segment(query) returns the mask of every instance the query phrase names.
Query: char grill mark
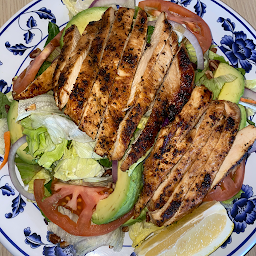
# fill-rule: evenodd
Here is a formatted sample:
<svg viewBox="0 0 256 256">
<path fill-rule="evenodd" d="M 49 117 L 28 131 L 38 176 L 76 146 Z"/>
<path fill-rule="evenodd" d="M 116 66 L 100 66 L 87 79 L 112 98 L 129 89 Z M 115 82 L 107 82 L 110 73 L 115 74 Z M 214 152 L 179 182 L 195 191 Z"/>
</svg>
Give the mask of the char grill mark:
<svg viewBox="0 0 256 256">
<path fill-rule="evenodd" d="M 53 76 L 53 85 L 55 101 L 57 106 L 59 106 L 59 94 L 58 92 L 60 88 L 58 88 L 59 80 L 61 72 L 65 66 L 71 54 L 76 47 L 77 44 L 81 36 L 76 26 L 74 25 L 73 25 L 67 29 L 65 35 L 63 39 L 64 44 L 61 50 L 61 52 L 58 58 L 58 60 Z"/>
<path fill-rule="evenodd" d="M 55 70 L 57 63 L 58 59 L 56 59 L 47 69 L 30 84 L 27 87 L 24 91 L 19 94 L 18 95 L 13 92 L 13 96 L 14 100 L 19 100 L 31 98 L 38 95 L 44 94 L 53 89 L 52 78 L 53 78 L 53 74 Z"/>
<path fill-rule="evenodd" d="M 154 147 L 149 156 L 145 161 L 143 175 L 144 173 L 144 184 L 143 189 L 138 201 L 135 206 L 135 216 L 139 216 L 141 211 L 152 197 L 154 193 L 166 176 L 170 170 L 160 170 L 159 165 L 164 153 L 166 154 L 168 149 L 167 145 L 169 145 L 171 141 L 175 143 L 182 140 L 192 129 L 199 120 L 199 117 L 202 116 L 208 107 L 211 100 L 212 95 L 210 91 L 203 86 L 195 88 L 192 93 L 189 101 L 185 105 L 180 113 L 176 117 L 174 121 L 167 126 L 162 128 L 160 131 Z"/>
<path fill-rule="evenodd" d="M 101 25 L 99 30 L 96 36 L 93 40 L 89 51 L 86 57 L 83 62 L 77 78 L 76 79 L 73 89 L 71 93 L 65 109 L 65 114 L 69 115 L 74 122 L 79 125 L 83 112 L 85 106 L 93 85 L 95 81 L 99 68 L 103 54 L 115 17 L 113 8 L 109 8 L 102 16 Z"/>
<path fill-rule="evenodd" d="M 124 109 L 126 108 L 128 98 L 129 98 L 132 82 L 145 45 L 145 40 L 147 32 L 147 16 L 144 10 L 140 10 L 137 15 L 129 40 L 125 48 L 123 56 L 118 68 L 117 75 L 114 82 L 106 111 L 97 136 L 95 149 L 94 149 L 96 153 L 102 156 L 107 156 L 115 140 L 116 136 L 116 132 L 120 123 L 124 117 L 125 113 Z"/>
<path fill-rule="evenodd" d="M 169 117 L 171 123 L 174 118 L 182 109 L 189 99 L 189 98 L 194 87 L 194 70 L 184 47 L 182 46 L 175 57 L 160 89 L 155 100 L 149 119 L 144 129 L 136 142 L 132 146 L 126 158 L 122 164 L 120 168 L 124 171 L 126 170 L 149 150 L 153 145 L 158 132 L 166 118 Z M 174 51 L 174 55 L 177 51 L 177 45 L 173 45 Z M 172 45 L 175 44 L 173 39 L 172 41 Z"/>
<path fill-rule="evenodd" d="M 145 71 L 136 89 L 137 90 L 136 95 L 137 95 L 134 104 L 126 114 L 126 115 L 120 124 L 118 129 L 117 134 L 116 140 L 110 152 L 112 160 L 120 160 L 123 156 L 129 144 L 133 134 L 141 118 L 145 114 L 154 98 L 158 89 L 162 82 L 170 63 L 172 56 L 169 44 L 167 41 L 171 34 L 171 27 L 164 22 L 164 19 L 162 22 L 162 28 L 163 32 L 160 38 L 152 46 L 154 49 L 151 57 L 148 63 Z M 154 33 L 152 36 L 154 41 Z M 152 51 L 152 50 L 148 48 L 148 51 Z"/>
<path fill-rule="evenodd" d="M 205 114 L 202 118 L 197 125 L 195 138 L 194 139 L 189 146 L 186 153 L 182 157 L 179 162 L 175 165 L 167 177 L 158 188 L 147 206 L 150 211 L 155 211 L 158 209 L 162 208 L 172 194 L 175 188 L 176 188 L 183 177 L 197 158 L 201 151 L 203 147 L 204 147 L 213 131 L 222 127 L 224 122 L 223 117 L 224 119 L 223 113 L 225 113 L 225 106 L 223 102 L 216 101 L 211 103 Z"/>
<path fill-rule="evenodd" d="M 124 48 L 127 42 L 127 39 L 130 32 L 133 19 L 134 9 L 120 8 L 117 12 L 110 36 L 104 51 L 97 78 L 93 86 L 86 105 L 84 111 L 79 127 L 83 131 L 87 133 L 92 139 L 95 139 L 106 107 L 108 103 L 108 100 L 114 80 L 117 74 L 117 70 L 120 59 L 121 59 Z"/>
</svg>

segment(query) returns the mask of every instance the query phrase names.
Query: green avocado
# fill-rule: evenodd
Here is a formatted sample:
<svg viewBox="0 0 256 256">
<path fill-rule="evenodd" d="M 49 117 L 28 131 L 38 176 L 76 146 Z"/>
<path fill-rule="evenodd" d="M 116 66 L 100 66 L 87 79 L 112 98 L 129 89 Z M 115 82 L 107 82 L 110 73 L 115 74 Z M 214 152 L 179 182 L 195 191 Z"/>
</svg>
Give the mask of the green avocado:
<svg viewBox="0 0 256 256">
<path fill-rule="evenodd" d="M 138 199 L 139 194 L 143 186 L 142 175 L 143 167 L 141 162 L 133 171 L 130 178 L 127 173 L 120 170 L 120 164 L 118 168 L 118 179 L 116 183 L 116 186 L 112 194 L 110 194 L 107 198 L 102 200 L 98 203 L 94 212 L 92 216 L 92 222 L 96 224 L 103 224 L 108 223 L 117 219 L 125 214 L 130 211 Z"/>
<path fill-rule="evenodd" d="M 244 92 L 245 83 L 243 75 L 237 70 L 229 65 L 225 63 L 220 63 L 214 75 L 214 78 L 224 75 L 228 75 L 229 74 L 233 75 L 237 77 L 233 82 L 225 83 L 223 87 L 220 92 L 218 99 L 221 100 L 227 100 L 236 103 L 238 103 L 240 99 Z"/>
<path fill-rule="evenodd" d="M 81 35 L 89 22 L 93 21 L 97 21 L 101 19 L 102 15 L 108 8 L 109 7 L 93 7 L 82 11 L 77 14 L 69 21 L 64 29 L 64 30 L 60 39 L 60 46 L 62 49 L 63 43 L 63 38 L 65 34 L 66 29 L 73 25 L 73 24 L 76 25 Z"/>
<path fill-rule="evenodd" d="M 241 114 L 241 118 L 239 130 L 240 130 L 246 127 L 247 117 L 246 111 L 245 107 L 239 104 L 238 105 L 240 109 Z"/>
<path fill-rule="evenodd" d="M 23 127 L 18 123 L 16 121 L 18 114 L 18 102 L 14 100 L 11 104 L 8 112 L 7 119 L 8 124 L 8 128 L 10 132 L 11 142 L 13 144 L 20 138 L 24 135 L 22 131 L 23 131 Z M 32 160 L 34 159 L 31 155 L 27 154 L 24 150 L 27 146 L 27 143 L 26 143 L 22 145 L 17 151 L 18 156 L 25 162 L 29 164 L 34 164 L 36 163 Z"/>
</svg>

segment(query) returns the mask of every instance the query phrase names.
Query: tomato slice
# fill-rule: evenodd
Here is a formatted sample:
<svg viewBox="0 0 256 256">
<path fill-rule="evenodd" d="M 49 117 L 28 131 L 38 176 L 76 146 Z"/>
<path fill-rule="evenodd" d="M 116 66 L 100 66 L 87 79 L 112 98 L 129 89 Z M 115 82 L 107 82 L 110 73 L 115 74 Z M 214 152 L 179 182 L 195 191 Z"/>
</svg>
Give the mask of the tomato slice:
<svg viewBox="0 0 256 256">
<path fill-rule="evenodd" d="M 212 37 L 210 29 L 206 22 L 199 16 L 185 8 L 179 5 L 172 2 L 161 0 L 148 0 L 139 2 L 139 7 L 144 10 L 152 7 L 151 13 L 154 14 L 154 10 L 161 12 L 165 11 L 168 19 L 176 22 L 181 24 L 185 24 L 188 29 L 195 35 L 204 53 L 208 50 L 212 43 Z"/>
<path fill-rule="evenodd" d="M 40 208 L 47 218 L 54 223 L 70 234 L 77 236 L 97 236 L 106 234 L 116 229 L 124 223 L 133 216 L 133 210 L 129 212 L 120 218 L 114 221 L 107 224 L 97 225 L 91 225 L 91 218 L 94 208 L 99 200 L 106 198 L 109 194 L 108 190 L 104 187 L 88 187 L 72 185 L 62 183 L 58 183 L 54 184 L 54 189 L 56 192 L 51 196 L 44 199 L 44 180 L 40 179 L 36 179 L 34 182 L 34 191 L 35 199 L 39 208 Z M 70 199 L 65 207 L 67 206 L 75 211 L 77 208 L 77 199 L 82 198 L 84 208 L 83 208 L 80 214 L 77 222 L 71 220 L 68 216 L 64 215 L 58 211 L 58 207 L 63 198 L 67 197 L 67 195 Z"/>
<path fill-rule="evenodd" d="M 220 201 L 224 201 L 229 199 L 236 195 L 240 190 L 243 184 L 244 177 L 245 171 L 245 161 L 244 159 L 234 172 L 232 172 L 226 177 L 214 188 L 208 193 L 204 199 L 204 201 L 215 201 L 213 200 Z"/>
<path fill-rule="evenodd" d="M 60 38 L 63 32 L 63 30 L 62 30 L 51 40 L 43 50 L 29 65 L 18 77 L 17 79 L 13 81 L 13 91 L 17 94 L 18 94 L 25 90 L 30 83 L 35 79 L 35 77 L 43 63 L 48 57 L 59 45 Z"/>
</svg>

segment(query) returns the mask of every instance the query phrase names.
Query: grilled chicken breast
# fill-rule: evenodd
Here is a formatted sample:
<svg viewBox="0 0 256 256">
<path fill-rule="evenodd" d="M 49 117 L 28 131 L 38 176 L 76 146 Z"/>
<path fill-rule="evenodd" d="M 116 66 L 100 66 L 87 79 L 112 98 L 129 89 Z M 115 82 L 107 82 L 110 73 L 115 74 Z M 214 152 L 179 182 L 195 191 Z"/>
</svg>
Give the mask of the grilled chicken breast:
<svg viewBox="0 0 256 256">
<path fill-rule="evenodd" d="M 189 213 L 201 203 L 211 187 L 211 185 L 220 167 L 232 146 L 240 124 L 240 110 L 236 104 L 225 101 L 226 118 L 223 129 L 218 128 L 211 136 L 198 158 L 193 165 L 184 176 L 183 178 L 166 204 L 160 211 L 151 215 L 154 222 L 158 225 L 168 225 L 180 219 L 185 215 Z"/>
<path fill-rule="evenodd" d="M 64 112 L 71 117 L 71 118 L 78 126 L 81 120 L 84 108 L 86 104 L 97 75 L 102 58 L 105 46 L 108 40 L 109 36 L 115 17 L 113 8 L 109 8 L 103 15 L 100 24 L 100 28 L 96 36 L 92 41 L 90 49 L 83 62 L 77 78 L 76 79 L 73 89 L 70 95 Z"/>
<path fill-rule="evenodd" d="M 211 135 L 215 129 L 219 129 L 224 124 L 224 120 L 225 106 L 223 102 L 217 101 L 213 101 L 210 105 L 205 114 L 199 122 L 196 129 L 196 134 L 193 140 L 185 153 L 177 164 L 173 167 L 165 180 L 163 181 L 154 194 L 147 207 L 150 211 L 154 211 L 163 207 L 168 200 L 179 183 L 187 171 L 195 161 Z"/>
<path fill-rule="evenodd" d="M 130 149 L 127 154 L 127 156 L 122 163 L 121 168 L 124 171 L 128 169 L 134 163 L 146 153 L 153 145 L 157 134 L 166 118 L 169 118 L 171 122 L 176 115 L 180 112 L 189 99 L 192 91 L 194 87 L 194 70 L 184 47 L 183 45 L 179 50 L 171 65 L 171 66 L 157 95 L 150 116 L 146 125 L 139 137 L 132 145 Z M 177 51 L 177 43 L 172 40 L 173 49 L 173 53 Z"/>
<path fill-rule="evenodd" d="M 67 60 L 66 64 L 60 74 L 58 82 L 58 87 L 55 93 L 58 95 L 58 105 L 61 110 L 66 104 L 68 100 L 79 72 L 81 68 L 83 62 L 91 46 L 92 41 L 101 27 L 101 21 L 92 22 L 88 24 L 78 42 L 74 50 L 71 54 L 69 59 Z"/>
<path fill-rule="evenodd" d="M 86 132 L 92 139 L 95 139 L 104 113 L 107 105 L 108 104 L 108 100 L 114 80 L 117 74 L 117 69 L 124 50 L 125 46 L 127 42 L 133 20 L 134 10 L 125 8 L 120 8 L 117 12 L 116 16 L 110 36 L 104 51 L 97 78 L 94 84 L 86 105 L 84 111 L 79 127 L 82 131 Z"/>
<path fill-rule="evenodd" d="M 53 76 L 53 86 L 55 93 L 54 98 L 55 96 L 55 101 L 57 106 L 59 106 L 59 98 L 58 87 L 59 79 L 61 72 L 65 66 L 70 56 L 70 55 L 76 47 L 77 44 L 81 36 L 78 29 L 75 25 L 73 25 L 66 30 L 64 38 L 63 37 L 64 44 L 61 50 L 61 52 L 58 58 L 58 60 Z"/>
<path fill-rule="evenodd" d="M 129 98 L 131 87 L 136 70 L 145 46 L 146 41 L 145 41 L 147 33 L 147 15 L 145 11 L 139 10 L 131 33 L 123 54 L 111 92 L 110 98 L 108 104 L 104 117 L 99 130 L 94 151 L 98 154 L 102 156 L 106 156 L 111 148 L 115 140 L 116 136 L 116 132 L 121 121 L 125 115 L 124 109 L 126 108 L 128 98 Z"/>
<path fill-rule="evenodd" d="M 138 201 L 135 206 L 135 216 L 139 216 L 141 211 L 152 197 L 154 193 L 159 186 L 166 177 L 170 169 L 159 169 L 160 161 L 170 152 L 166 151 L 171 140 L 173 145 L 174 144 L 182 140 L 189 133 L 199 120 L 202 115 L 206 110 L 211 100 L 212 95 L 210 91 L 203 86 L 195 88 L 192 93 L 190 99 L 179 114 L 176 117 L 174 121 L 167 126 L 162 128 L 160 131 L 154 147 L 149 156 L 145 161 L 143 175 L 144 173 L 144 186 Z"/>
<path fill-rule="evenodd" d="M 129 145 L 130 141 L 137 126 L 139 122 L 143 116 L 148 110 L 151 103 L 154 99 L 157 91 L 162 83 L 162 82 L 167 71 L 172 57 L 172 53 L 168 39 L 171 35 L 171 27 L 168 22 L 164 19 L 162 23 L 162 33 L 156 45 L 155 46 L 153 42 L 151 47 L 155 47 L 153 53 L 148 63 L 145 71 L 138 85 L 136 86 L 137 88 L 135 104 L 129 109 L 121 123 L 120 123 L 115 142 L 110 152 L 112 160 L 120 160 L 123 156 L 125 152 Z"/>
<path fill-rule="evenodd" d="M 30 84 L 28 85 L 26 89 L 19 94 L 17 94 L 13 93 L 13 96 L 14 100 L 19 100 L 31 98 L 38 95 L 44 94 L 53 89 L 52 78 L 53 78 L 53 74 L 55 70 L 57 63 L 58 59 L 56 59 L 47 69 Z"/>
</svg>

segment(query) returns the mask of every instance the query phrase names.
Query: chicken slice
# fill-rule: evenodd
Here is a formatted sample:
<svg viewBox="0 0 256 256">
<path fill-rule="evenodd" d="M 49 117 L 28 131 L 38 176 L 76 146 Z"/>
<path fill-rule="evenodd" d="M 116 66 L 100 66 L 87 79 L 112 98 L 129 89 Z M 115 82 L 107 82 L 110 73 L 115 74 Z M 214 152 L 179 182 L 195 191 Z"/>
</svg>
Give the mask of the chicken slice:
<svg viewBox="0 0 256 256">
<path fill-rule="evenodd" d="M 38 95 L 44 94 L 53 89 L 52 84 L 53 73 L 54 73 L 57 63 L 58 59 L 55 59 L 49 67 L 31 83 L 27 86 L 27 88 L 19 94 L 13 94 L 14 101 L 15 100 L 19 100 L 31 98 Z"/>
<path fill-rule="evenodd" d="M 63 69 L 60 74 L 57 87 L 55 91 L 55 97 L 58 97 L 58 105 L 61 110 L 66 104 L 68 100 L 79 72 L 81 68 L 83 62 L 86 57 L 91 46 L 92 41 L 95 37 L 101 26 L 100 27 L 102 20 L 94 22 L 90 22 L 85 29 L 74 50 L 71 54 Z"/>
<path fill-rule="evenodd" d="M 143 116 L 148 110 L 150 105 L 154 99 L 157 91 L 162 83 L 162 82 L 167 71 L 173 56 L 172 52 L 170 48 L 170 42 L 168 39 L 171 34 L 171 27 L 163 20 L 164 25 L 163 28 L 164 32 L 160 38 L 147 65 L 146 69 L 136 90 L 138 91 L 136 94 L 137 96 L 133 106 L 129 109 L 121 123 L 120 123 L 115 142 L 110 151 L 111 159 L 114 160 L 120 160 L 123 156 L 125 152 L 129 145 L 130 141 L 137 126 L 139 122 Z"/>
<path fill-rule="evenodd" d="M 180 113 L 176 117 L 174 121 L 167 126 L 163 127 L 160 131 L 158 137 L 154 146 L 149 156 L 145 161 L 143 175 L 144 173 L 144 184 L 143 189 L 137 202 L 135 206 L 135 216 L 139 216 L 141 211 L 152 197 L 154 193 L 159 186 L 166 177 L 169 171 L 170 170 L 164 170 L 160 171 L 158 167 L 163 156 L 167 149 L 167 145 L 169 145 L 170 141 L 174 143 L 183 139 L 196 124 L 199 120 L 208 107 L 211 100 L 212 94 L 205 86 L 201 86 L 194 89 L 189 100 Z"/>
<path fill-rule="evenodd" d="M 222 132 L 221 129 L 217 129 L 212 135 L 196 161 L 194 163 L 190 170 L 186 173 L 182 180 L 174 192 L 164 207 L 159 211 L 151 215 L 154 222 L 158 225 L 169 225 L 174 222 L 177 221 L 190 212 L 202 203 L 203 199 L 208 192 L 215 177 L 220 167 L 232 146 L 240 124 L 240 111 L 238 107 L 235 103 L 225 101 L 226 118 Z"/>
<path fill-rule="evenodd" d="M 215 177 L 213 182 L 211 186 L 211 189 L 215 187 L 218 183 L 228 175 L 230 171 L 231 171 L 239 164 L 240 164 L 244 157 L 248 155 L 248 151 L 252 146 L 253 144 L 256 139 L 256 127 L 252 125 L 250 125 L 240 130 L 236 136 L 235 140 L 227 156 L 221 166 L 220 169 Z"/>
<path fill-rule="evenodd" d="M 123 54 L 111 92 L 111 94 L 105 114 L 99 130 L 94 151 L 98 154 L 102 156 L 106 156 L 111 148 L 115 140 L 116 136 L 116 132 L 121 121 L 125 115 L 124 110 L 127 104 L 127 99 L 129 98 L 131 87 L 136 70 L 145 46 L 146 41 L 145 41 L 147 33 L 147 13 L 143 10 L 139 10 L 131 33 Z"/>
<path fill-rule="evenodd" d="M 156 191 L 147 206 L 150 211 L 154 211 L 163 207 L 183 177 L 184 175 L 194 162 L 207 142 L 210 136 L 216 128 L 220 127 L 220 125 L 223 125 L 223 121 L 225 110 L 225 106 L 223 102 L 219 101 L 213 101 L 210 105 L 205 114 L 199 122 L 196 133 L 195 137 L 192 142 L 190 146 L 177 164 L 173 167 L 165 180 L 161 184 Z"/>
<path fill-rule="evenodd" d="M 58 88 L 58 84 L 61 71 L 62 71 L 66 64 L 70 56 L 70 55 L 76 47 L 77 44 L 81 36 L 78 29 L 76 25 L 73 25 L 67 29 L 65 33 L 65 35 L 63 39 L 64 44 L 61 50 L 55 70 L 53 76 L 53 81 L 52 79 L 53 87 L 54 91 L 57 90 L 55 93 L 55 101 L 57 106 L 59 106 Z"/>
<path fill-rule="evenodd" d="M 92 41 L 90 49 L 83 62 L 79 73 L 74 85 L 73 89 L 71 93 L 64 112 L 79 126 L 83 112 L 84 107 L 86 103 L 97 75 L 105 47 L 108 40 L 109 36 L 115 17 L 113 8 L 109 8 L 103 15 L 100 24 L 100 28 L 96 36 Z"/>
<path fill-rule="evenodd" d="M 153 106 L 152 111 L 145 127 L 142 132 L 138 138 L 132 145 L 128 152 L 126 157 L 121 166 L 122 171 L 128 170 L 131 165 L 139 160 L 153 145 L 155 141 L 156 136 L 166 118 L 169 117 L 170 121 L 173 121 L 174 117 L 180 112 L 189 99 L 192 91 L 194 87 L 194 70 L 184 47 L 183 45 L 179 50 L 171 65 L 171 66 L 158 93 Z M 177 50 L 177 45 L 175 45 L 176 50 Z"/>
<path fill-rule="evenodd" d="M 131 26 L 133 21 L 134 9 L 120 8 L 117 12 L 110 36 L 104 51 L 97 78 L 93 86 L 83 113 L 82 119 L 79 125 L 80 129 L 85 132 L 93 139 L 95 139 L 106 107 L 108 103 L 108 100 L 114 80 L 117 74 L 117 69 L 125 47 L 128 40 L 128 37 L 131 30 Z"/>
</svg>

